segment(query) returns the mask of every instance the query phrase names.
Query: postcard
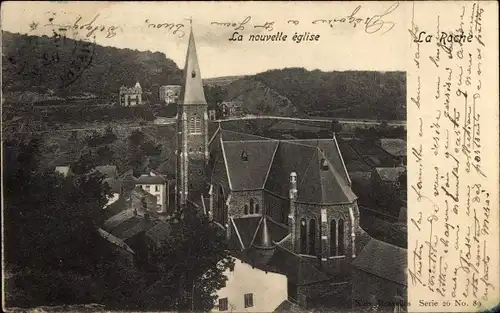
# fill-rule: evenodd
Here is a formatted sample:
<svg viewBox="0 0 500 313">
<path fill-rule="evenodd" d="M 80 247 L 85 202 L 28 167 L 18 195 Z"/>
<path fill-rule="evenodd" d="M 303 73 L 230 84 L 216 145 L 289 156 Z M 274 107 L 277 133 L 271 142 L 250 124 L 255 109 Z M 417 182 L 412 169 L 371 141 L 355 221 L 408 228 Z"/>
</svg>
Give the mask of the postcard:
<svg viewBox="0 0 500 313">
<path fill-rule="evenodd" d="M 159 312 L 484 312 L 497 310 L 500 297 L 499 246 L 499 118 L 498 3 L 493 1 L 462 1 L 214 2 L 87 2 L 49 1 L 41 2 L 4 2 L 1 9 L 2 85 L 2 302 L 4 311 L 17 312 Z"/>
</svg>

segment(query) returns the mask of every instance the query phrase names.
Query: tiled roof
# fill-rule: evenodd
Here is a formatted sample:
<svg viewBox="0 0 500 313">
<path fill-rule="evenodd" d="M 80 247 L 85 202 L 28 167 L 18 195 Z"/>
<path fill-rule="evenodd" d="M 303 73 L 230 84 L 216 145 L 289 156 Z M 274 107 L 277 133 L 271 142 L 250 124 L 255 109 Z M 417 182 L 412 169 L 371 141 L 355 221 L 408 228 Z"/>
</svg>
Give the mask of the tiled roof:
<svg viewBox="0 0 500 313">
<path fill-rule="evenodd" d="M 157 176 L 141 175 L 140 177 L 136 179 L 136 184 L 163 184 L 166 182 L 164 178 L 161 176 Z"/>
<path fill-rule="evenodd" d="M 249 217 L 244 217 L 232 219 L 234 225 L 230 223 L 234 232 L 231 237 L 235 240 L 235 249 L 243 249 L 250 248 L 254 243 L 257 244 L 260 239 L 259 236 L 259 230 L 263 221 L 263 216 L 251 216 Z M 272 243 L 281 242 L 288 234 L 288 228 L 284 225 L 275 222 L 270 218 L 266 216 L 266 224 L 270 238 Z M 258 240 L 254 242 L 255 238 Z M 241 243 L 239 240 L 241 237 Z M 240 246 L 242 242 L 243 246 Z"/>
<path fill-rule="evenodd" d="M 110 178 L 105 178 L 103 181 L 103 183 L 107 183 L 111 189 L 112 192 L 115 193 L 119 193 L 121 192 L 122 184 L 122 180 L 109 177 Z"/>
<path fill-rule="evenodd" d="M 256 135 L 238 132 L 225 129 L 221 127 L 220 131 L 220 135 L 223 141 L 243 141 L 258 140 L 273 141 L 273 139 L 263 137 Z"/>
<path fill-rule="evenodd" d="M 378 175 L 381 179 L 383 181 L 389 181 L 393 182 L 398 181 L 399 178 L 401 174 L 405 172 L 407 170 L 403 167 L 379 167 L 375 168 L 375 170 Z"/>
<path fill-rule="evenodd" d="M 356 199 L 356 195 L 351 191 L 350 180 L 335 139 L 305 140 L 284 140 L 280 141 L 253 135 L 246 134 L 220 129 L 219 134 L 221 139 L 225 165 L 232 190 L 247 190 L 264 189 L 288 199 L 289 187 L 289 176 L 291 172 L 296 172 L 298 177 L 298 202 L 330 204 L 341 203 L 351 203 Z M 328 167 L 325 171 L 320 164 L 327 163 Z"/>
<path fill-rule="evenodd" d="M 399 139 L 387 138 L 383 138 L 379 140 L 380 144 L 380 147 L 390 154 L 394 156 L 406 156 L 407 154 L 406 148 L 407 149 L 406 141 Z"/>
<path fill-rule="evenodd" d="M 151 240 L 157 244 L 159 244 L 162 240 L 166 239 L 170 235 L 171 229 L 168 224 L 169 223 L 163 222 L 158 222 L 155 226 L 146 231 L 145 235 L 151 239 Z"/>
<path fill-rule="evenodd" d="M 125 196 L 120 195 L 117 201 L 116 201 L 105 207 L 104 212 L 105 216 L 110 217 L 114 216 L 126 210 L 128 206 L 128 204 L 124 197 Z"/>
<path fill-rule="evenodd" d="M 146 219 L 143 214 L 140 214 L 132 209 L 130 209 L 119 213 L 105 221 L 102 228 L 106 231 L 123 240 L 126 240 L 138 234 L 143 231 L 146 231 L 152 227 L 156 225 L 157 221 L 151 218 Z"/>
<path fill-rule="evenodd" d="M 352 263 L 353 266 L 359 269 L 377 276 L 397 283 L 403 285 L 407 285 L 407 250 L 403 248 L 380 241 L 372 238 L 355 259 Z"/>
<path fill-rule="evenodd" d="M 235 141 L 223 142 L 223 146 L 225 158 L 233 190 L 244 190 L 261 189 L 263 188 L 270 165 L 278 144 L 276 141 L 260 141 Z"/>
<path fill-rule="evenodd" d="M 111 243 L 125 250 L 130 253 L 135 254 L 135 253 L 124 241 L 117 237 L 111 234 L 100 228 L 98 230 L 100 235 Z"/>
</svg>

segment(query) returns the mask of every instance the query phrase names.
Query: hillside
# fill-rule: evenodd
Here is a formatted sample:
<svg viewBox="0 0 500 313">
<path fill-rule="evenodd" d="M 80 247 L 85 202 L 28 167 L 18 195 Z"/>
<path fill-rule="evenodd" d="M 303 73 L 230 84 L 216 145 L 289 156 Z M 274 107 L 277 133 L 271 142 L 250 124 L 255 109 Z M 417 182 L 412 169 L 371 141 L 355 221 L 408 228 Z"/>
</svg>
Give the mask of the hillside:
<svg viewBox="0 0 500 313">
<path fill-rule="evenodd" d="M 139 80 L 147 99 L 154 102 L 158 96 L 158 86 L 169 84 L 180 84 L 182 72 L 175 63 L 163 53 L 106 47 L 98 45 L 86 45 L 82 42 L 65 38 L 29 36 L 2 31 L 3 59 L 3 88 L 6 100 L 19 100 L 24 95 L 28 94 L 28 100 L 46 99 L 55 99 L 87 93 L 99 98 L 108 98 L 117 97 L 119 87 L 123 85 L 132 86 Z"/>
<path fill-rule="evenodd" d="M 406 74 L 402 72 L 380 72 L 358 71 L 335 72 L 309 71 L 302 68 L 288 68 L 280 70 L 271 70 L 251 76 L 244 77 L 224 86 L 219 86 L 225 93 L 224 100 L 240 99 L 249 101 L 245 106 L 246 113 L 259 114 L 305 116 L 319 116 L 343 118 L 377 119 L 386 120 L 406 120 Z"/>
<path fill-rule="evenodd" d="M 244 105 L 243 109 L 246 113 L 266 115 L 264 114 L 283 116 L 294 116 L 297 110 L 290 100 L 267 86 L 262 82 L 257 80 L 252 77 L 248 77 L 243 79 L 239 79 L 227 86 L 226 100 L 238 100 L 243 101 Z"/>
<path fill-rule="evenodd" d="M 203 84 L 206 86 L 224 86 L 229 84 L 239 79 L 246 77 L 247 76 L 225 76 L 221 77 L 209 78 L 203 79 Z"/>
</svg>

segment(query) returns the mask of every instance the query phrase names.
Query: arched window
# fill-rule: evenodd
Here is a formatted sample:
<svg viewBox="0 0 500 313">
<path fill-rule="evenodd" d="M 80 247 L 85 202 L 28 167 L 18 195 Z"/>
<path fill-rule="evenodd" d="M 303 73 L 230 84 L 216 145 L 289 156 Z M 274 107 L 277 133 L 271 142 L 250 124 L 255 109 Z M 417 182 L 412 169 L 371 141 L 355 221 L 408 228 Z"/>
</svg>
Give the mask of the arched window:
<svg viewBox="0 0 500 313">
<path fill-rule="evenodd" d="M 340 219 L 338 225 L 338 251 L 339 255 L 344 255 L 344 223 L 343 219 Z"/>
<path fill-rule="evenodd" d="M 257 202 L 255 205 L 255 211 L 254 209 L 255 213 L 259 213 L 259 208 L 260 210 L 259 205 Z"/>
<path fill-rule="evenodd" d="M 332 219 L 330 225 L 330 255 L 332 256 L 336 256 L 337 254 L 337 224 L 336 220 Z"/>
<path fill-rule="evenodd" d="M 250 214 L 253 214 L 254 212 L 254 199 L 250 199 Z"/>
<path fill-rule="evenodd" d="M 218 196 L 218 201 L 217 205 L 218 213 L 218 220 L 224 227 L 227 222 L 227 211 L 225 202 L 225 198 L 224 191 L 221 185 L 219 185 Z"/>
<path fill-rule="evenodd" d="M 201 133 L 202 128 L 201 117 L 197 114 L 195 113 L 194 115 L 189 118 L 188 129 L 189 133 Z"/>
<path fill-rule="evenodd" d="M 249 212 L 249 208 L 247 204 L 245 204 L 244 207 L 244 213 L 246 216 Z"/>
<path fill-rule="evenodd" d="M 311 219 L 309 223 L 309 234 L 308 238 L 309 244 L 309 255 L 316 255 L 316 241 L 315 243 L 316 235 L 316 226 L 315 219 Z"/>
<path fill-rule="evenodd" d="M 299 250 L 301 254 L 305 254 L 307 250 L 307 230 L 306 221 L 305 219 L 301 219 L 300 224 L 300 248 Z"/>
</svg>

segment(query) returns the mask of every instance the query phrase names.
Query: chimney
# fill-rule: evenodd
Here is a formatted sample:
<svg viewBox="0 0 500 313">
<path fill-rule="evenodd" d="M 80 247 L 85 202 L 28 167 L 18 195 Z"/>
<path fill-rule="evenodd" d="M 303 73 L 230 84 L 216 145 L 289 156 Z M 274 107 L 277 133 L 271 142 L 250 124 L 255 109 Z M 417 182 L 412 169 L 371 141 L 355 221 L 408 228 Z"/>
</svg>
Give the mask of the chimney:
<svg viewBox="0 0 500 313">
<path fill-rule="evenodd" d="M 297 174 L 291 171 L 289 181 L 289 209 L 288 222 L 289 228 L 291 235 L 293 248 L 293 252 L 296 252 L 296 240 L 297 234 L 296 236 L 297 229 L 296 225 L 297 221 L 296 203 L 298 191 L 297 188 Z"/>
</svg>

